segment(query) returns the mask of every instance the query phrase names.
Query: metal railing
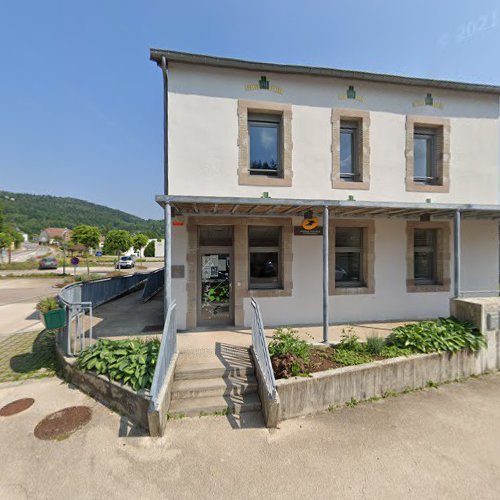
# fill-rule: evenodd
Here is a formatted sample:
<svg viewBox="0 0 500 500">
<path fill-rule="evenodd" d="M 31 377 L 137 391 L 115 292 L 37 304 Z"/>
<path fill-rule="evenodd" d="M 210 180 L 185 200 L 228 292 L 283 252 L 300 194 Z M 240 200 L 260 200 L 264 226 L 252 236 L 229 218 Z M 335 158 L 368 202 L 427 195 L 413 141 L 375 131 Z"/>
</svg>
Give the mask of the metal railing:
<svg viewBox="0 0 500 500">
<path fill-rule="evenodd" d="M 253 310 L 252 321 L 252 343 L 257 363 L 258 363 L 268 397 L 271 401 L 277 399 L 277 395 L 276 382 L 265 337 L 263 322 L 259 306 L 253 297 L 251 299 L 251 305 Z"/>
<path fill-rule="evenodd" d="M 59 302 L 65 307 L 67 315 L 67 321 L 58 338 L 59 344 L 67 356 L 75 355 L 89 344 L 93 337 L 93 309 L 103 304 L 130 292 L 144 282 L 148 278 L 149 273 L 139 273 L 132 275 L 109 278 L 93 281 L 73 283 L 63 288 L 58 295 Z M 85 316 L 89 317 L 88 328 L 85 327 Z"/>
<path fill-rule="evenodd" d="M 162 338 L 150 392 L 152 402 L 155 410 L 158 410 L 160 405 L 160 393 L 165 380 L 166 375 L 172 361 L 173 356 L 177 351 L 177 338 L 176 315 L 176 302 L 173 300 L 168 309 L 165 321 Z"/>
<path fill-rule="evenodd" d="M 145 285 L 142 298 L 143 302 L 146 302 L 152 298 L 163 289 L 165 280 L 165 268 L 163 267 L 152 272 L 149 276 Z"/>
</svg>

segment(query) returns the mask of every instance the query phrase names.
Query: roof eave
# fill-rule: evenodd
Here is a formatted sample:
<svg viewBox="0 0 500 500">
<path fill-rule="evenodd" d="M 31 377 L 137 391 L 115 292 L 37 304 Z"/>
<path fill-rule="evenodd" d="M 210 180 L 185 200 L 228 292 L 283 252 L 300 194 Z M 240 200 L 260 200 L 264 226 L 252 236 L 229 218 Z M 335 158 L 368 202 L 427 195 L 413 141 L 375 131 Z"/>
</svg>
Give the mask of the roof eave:
<svg viewBox="0 0 500 500">
<path fill-rule="evenodd" d="M 350 80 L 361 80 L 387 84 L 408 85 L 429 88 L 443 88 L 462 91 L 500 95 L 500 86 L 420 78 L 355 71 L 343 70 L 331 68 L 302 66 L 298 65 L 289 65 L 251 61 L 231 58 L 217 57 L 199 54 L 158 49 L 150 49 L 150 59 L 160 65 L 164 56 L 167 62 L 175 62 L 198 65 L 252 71 L 281 73 L 311 76 L 340 78 Z"/>
</svg>

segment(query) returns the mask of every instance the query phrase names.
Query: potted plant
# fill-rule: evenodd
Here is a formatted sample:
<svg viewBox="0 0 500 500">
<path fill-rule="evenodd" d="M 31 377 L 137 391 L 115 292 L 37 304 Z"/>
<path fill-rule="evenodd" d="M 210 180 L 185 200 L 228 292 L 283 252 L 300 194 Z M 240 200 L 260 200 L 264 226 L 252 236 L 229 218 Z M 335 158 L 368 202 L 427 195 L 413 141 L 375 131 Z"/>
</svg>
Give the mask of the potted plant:
<svg viewBox="0 0 500 500">
<path fill-rule="evenodd" d="M 66 324 L 66 310 L 60 307 L 60 305 L 56 297 L 50 296 L 42 299 L 38 302 L 36 308 L 39 312 L 42 319 L 47 329 L 58 329 L 64 327 Z"/>
</svg>

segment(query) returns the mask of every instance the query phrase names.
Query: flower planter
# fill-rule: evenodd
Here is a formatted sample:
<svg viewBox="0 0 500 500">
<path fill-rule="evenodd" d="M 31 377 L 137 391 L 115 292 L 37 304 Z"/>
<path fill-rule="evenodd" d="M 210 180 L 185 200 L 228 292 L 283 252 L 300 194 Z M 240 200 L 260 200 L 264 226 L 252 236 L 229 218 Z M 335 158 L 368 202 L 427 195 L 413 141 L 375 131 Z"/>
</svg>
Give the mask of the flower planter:
<svg viewBox="0 0 500 500">
<path fill-rule="evenodd" d="M 66 325 L 66 311 L 63 307 L 58 309 L 54 309 L 49 311 L 45 313 L 41 313 L 46 329 L 52 330 L 62 328 Z"/>
</svg>

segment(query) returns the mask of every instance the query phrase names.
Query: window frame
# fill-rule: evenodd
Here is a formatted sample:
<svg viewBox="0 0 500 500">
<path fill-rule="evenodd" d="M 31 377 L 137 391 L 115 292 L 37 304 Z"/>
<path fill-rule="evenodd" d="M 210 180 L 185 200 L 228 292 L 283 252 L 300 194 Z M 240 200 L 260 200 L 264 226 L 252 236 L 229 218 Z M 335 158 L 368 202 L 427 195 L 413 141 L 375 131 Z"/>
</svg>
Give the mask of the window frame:
<svg viewBox="0 0 500 500">
<path fill-rule="evenodd" d="M 415 163 L 414 165 L 413 182 L 425 185 L 435 185 L 439 182 L 439 178 L 437 162 L 437 130 L 434 128 L 415 126 L 413 136 L 414 160 L 415 162 L 415 147 L 417 139 L 424 139 L 427 141 L 426 162 L 426 176 L 423 177 L 415 175 Z"/>
<path fill-rule="evenodd" d="M 450 120 L 443 118 L 432 116 L 406 115 L 406 142 L 405 146 L 406 166 L 406 172 L 405 183 L 407 192 L 448 193 L 450 186 L 450 161 L 451 157 L 450 140 Z M 432 131 L 435 139 L 433 149 L 434 157 L 433 161 L 435 173 L 433 182 L 421 182 L 428 179 L 423 179 L 415 178 L 415 132 L 424 131 Z"/>
<path fill-rule="evenodd" d="M 238 137 L 237 141 L 238 149 L 238 170 L 237 172 L 239 185 L 246 185 L 270 187 L 276 186 L 283 187 L 291 187 L 293 178 L 292 161 L 293 144 L 292 141 L 292 106 L 288 104 L 264 101 L 238 100 L 237 110 L 238 122 Z M 281 116 L 279 159 L 281 172 L 281 176 L 269 175 L 256 175 L 250 173 L 250 147 L 248 117 L 249 114 L 262 114 L 277 115 Z"/>
<path fill-rule="evenodd" d="M 408 293 L 435 292 L 449 292 L 451 283 L 450 272 L 450 260 L 451 256 L 450 243 L 450 236 L 451 230 L 449 221 L 407 221 L 406 234 L 407 232 L 407 275 L 406 284 Z M 415 229 L 435 229 L 435 276 L 434 283 L 426 283 L 425 280 L 415 280 Z"/>
<path fill-rule="evenodd" d="M 338 226 L 335 231 L 334 249 L 335 255 L 335 267 L 334 272 L 335 288 L 362 288 L 366 286 L 364 274 L 365 274 L 364 264 L 365 254 L 365 247 L 364 243 L 365 237 L 365 230 L 361 227 L 352 227 L 344 226 L 346 227 Z M 355 281 L 354 280 L 347 282 L 337 282 L 335 275 L 337 264 L 337 254 L 354 253 L 359 254 L 359 262 L 360 272 L 359 270 L 360 279 Z M 349 230 L 356 230 L 360 232 L 360 247 L 337 247 L 336 241 L 338 229 Z"/>
<path fill-rule="evenodd" d="M 359 169 L 360 160 L 359 155 L 360 146 L 359 141 L 359 122 L 354 120 L 340 119 L 340 163 L 342 156 L 342 134 L 348 133 L 351 137 L 351 166 L 352 173 L 343 173 L 342 170 L 341 165 L 339 166 L 340 178 L 342 182 L 360 182 L 361 175 Z"/>
<path fill-rule="evenodd" d="M 370 112 L 358 109 L 336 108 L 332 108 L 331 121 L 332 125 L 331 158 L 332 162 L 331 167 L 331 185 L 333 189 L 370 190 Z M 341 175 L 340 157 L 341 141 L 341 131 L 343 122 L 355 122 L 357 126 L 356 153 L 354 156 L 356 163 L 357 174 L 356 178 L 348 179 Z"/>
<path fill-rule="evenodd" d="M 337 217 L 329 220 L 329 295 L 352 295 L 371 294 L 375 293 L 375 219 L 342 219 Z M 336 253 L 336 230 L 339 228 L 360 228 L 362 231 L 362 243 L 363 249 L 360 262 L 362 277 L 362 282 L 360 286 L 336 286 L 335 277 Z"/>
<path fill-rule="evenodd" d="M 250 111 L 247 114 L 248 141 L 249 147 L 249 158 L 248 173 L 253 176 L 258 175 L 282 179 L 283 175 L 282 160 L 283 156 L 282 123 L 283 119 L 282 114 L 264 113 L 257 113 Z M 251 159 L 251 142 L 250 135 L 251 127 L 257 125 L 264 128 L 273 128 L 277 129 L 277 152 L 276 156 L 277 160 L 277 169 L 274 171 L 270 169 L 253 169 Z"/>
<path fill-rule="evenodd" d="M 248 241 L 248 290 L 283 290 L 283 226 L 271 225 L 268 226 L 249 224 L 247 229 Z M 278 282 L 275 286 L 271 284 L 271 286 L 264 284 L 253 284 L 251 274 L 251 259 L 252 253 L 278 253 Z M 278 228 L 279 234 L 279 246 L 251 246 L 250 239 L 250 230 L 254 227 Z"/>
<path fill-rule="evenodd" d="M 437 262 L 438 248 L 437 246 L 438 242 L 438 237 L 437 233 L 438 229 L 432 228 L 415 228 L 413 233 L 414 237 L 413 251 L 414 255 L 414 279 L 415 285 L 434 285 L 438 284 Z M 418 278 L 415 276 L 416 266 L 416 253 L 421 253 L 432 254 L 432 276 L 428 278 Z M 415 244 L 416 231 L 421 231 L 430 232 L 432 235 L 432 241 L 431 245 L 419 246 Z M 418 247 L 419 251 L 416 251 Z"/>
</svg>

